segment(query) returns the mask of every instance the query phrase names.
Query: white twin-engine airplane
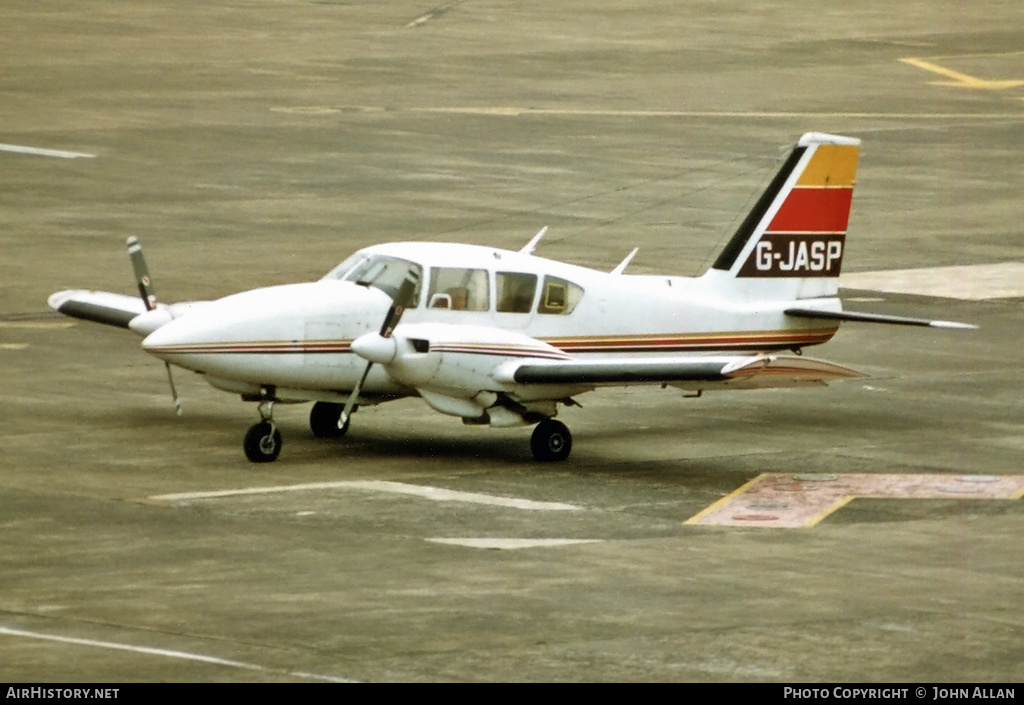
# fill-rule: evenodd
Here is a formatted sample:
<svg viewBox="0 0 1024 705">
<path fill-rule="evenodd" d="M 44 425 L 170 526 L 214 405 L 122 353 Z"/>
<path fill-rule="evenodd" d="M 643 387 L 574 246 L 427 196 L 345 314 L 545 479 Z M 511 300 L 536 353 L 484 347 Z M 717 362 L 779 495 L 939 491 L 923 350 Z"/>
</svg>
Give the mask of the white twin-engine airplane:
<svg viewBox="0 0 1024 705">
<path fill-rule="evenodd" d="M 837 294 L 860 141 L 846 137 L 811 132 L 804 135 L 710 269 L 699 278 L 624 275 L 635 250 L 609 273 L 533 256 L 544 229 L 519 251 L 446 243 L 392 243 L 363 248 L 318 281 L 255 289 L 210 302 L 157 304 L 137 239 L 127 239 L 141 297 L 76 289 L 52 294 L 49 306 L 67 315 L 128 328 L 143 336 L 142 349 L 164 360 L 177 406 L 170 365 L 196 371 L 215 387 L 259 403 L 260 420 L 245 434 L 244 453 L 253 462 L 275 461 L 283 444 L 271 413 L 276 402 L 315 401 L 309 420 L 314 435 L 325 438 L 342 437 L 357 406 L 417 395 L 434 410 L 477 424 L 501 427 L 536 424 L 530 447 L 539 461 L 565 460 L 573 442 L 568 427 L 554 419 L 559 404 L 576 405 L 574 397 L 605 385 L 661 384 L 692 391 L 823 385 L 828 380 L 862 376 L 853 370 L 798 355 L 804 347 L 827 342 L 846 320 L 962 328 L 972 325 L 843 311 Z"/>
</svg>

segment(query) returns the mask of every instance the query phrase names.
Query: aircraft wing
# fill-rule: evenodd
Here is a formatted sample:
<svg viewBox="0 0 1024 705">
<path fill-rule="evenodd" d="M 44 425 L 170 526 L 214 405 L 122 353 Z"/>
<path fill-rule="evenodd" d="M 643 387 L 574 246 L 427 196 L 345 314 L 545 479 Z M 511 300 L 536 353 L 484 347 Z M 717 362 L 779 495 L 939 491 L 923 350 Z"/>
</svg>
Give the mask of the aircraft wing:
<svg viewBox="0 0 1024 705">
<path fill-rule="evenodd" d="M 145 304 L 137 294 L 133 296 L 108 292 L 84 290 L 66 290 L 52 294 L 48 300 L 49 307 L 61 313 L 73 317 L 128 329 L 131 320 L 147 311 Z"/>
<path fill-rule="evenodd" d="M 509 381 L 524 384 L 555 384 L 600 386 L 653 383 L 670 384 L 679 388 L 696 390 L 720 388 L 752 389 L 774 387 L 820 386 L 832 380 L 862 377 L 861 373 L 835 364 L 802 356 L 758 354 L 754 355 L 690 356 L 584 361 L 579 360 L 530 362 L 519 365 L 508 373 Z"/>
<path fill-rule="evenodd" d="M 51 308 L 67 316 L 132 330 L 140 336 L 145 336 L 172 320 L 198 308 L 207 303 L 202 301 L 171 303 L 173 304 L 154 303 L 154 308 L 148 311 L 142 297 L 103 291 L 81 290 L 67 290 L 53 293 L 48 299 L 48 303 Z"/>
</svg>

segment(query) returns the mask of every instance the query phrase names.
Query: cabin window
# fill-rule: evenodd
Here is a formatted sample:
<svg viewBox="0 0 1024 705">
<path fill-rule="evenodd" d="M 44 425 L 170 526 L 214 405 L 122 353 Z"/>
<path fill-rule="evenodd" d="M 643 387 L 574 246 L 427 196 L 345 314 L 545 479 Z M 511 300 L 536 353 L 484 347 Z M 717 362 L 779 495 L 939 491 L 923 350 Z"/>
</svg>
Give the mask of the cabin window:
<svg viewBox="0 0 1024 705">
<path fill-rule="evenodd" d="M 527 313 L 531 310 L 537 286 L 537 276 L 532 274 L 499 272 L 496 275 L 496 291 L 497 303 L 496 308 L 498 312 Z"/>
<path fill-rule="evenodd" d="M 561 314 L 566 315 L 572 312 L 582 297 L 584 289 L 571 282 L 557 277 L 545 276 L 543 285 L 541 298 L 538 304 L 538 313 L 547 314 Z"/>
<path fill-rule="evenodd" d="M 338 278 L 366 286 L 371 286 L 380 289 L 393 298 L 397 296 L 400 286 L 407 277 L 412 277 L 416 283 L 410 309 L 416 306 L 420 296 L 422 273 L 422 268 L 417 264 L 398 258 L 381 255 L 369 255 Z"/>
<path fill-rule="evenodd" d="M 431 279 L 428 299 L 430 308 L 473 311 L 487 311 L 489 307 L 489 288 L 487 272 L 481 269 L 434 268 L 431 273 Z"/>
</svg>

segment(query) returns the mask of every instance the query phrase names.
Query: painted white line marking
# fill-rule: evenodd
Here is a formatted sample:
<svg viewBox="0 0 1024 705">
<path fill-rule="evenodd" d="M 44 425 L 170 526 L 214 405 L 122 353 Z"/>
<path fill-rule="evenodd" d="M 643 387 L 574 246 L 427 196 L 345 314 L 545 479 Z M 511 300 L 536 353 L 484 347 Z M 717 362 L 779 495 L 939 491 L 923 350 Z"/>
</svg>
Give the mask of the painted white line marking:
<svg viewBox="0 0 1024 705">
<path fill-rule="evenodd" d="M 779 111 L 771 112 L 737 111 L 689 111 L 667 110 L 617 110 L 557 108 L 548 109 L 511 106 L 493 106 L 489 107 L 442 107 L 408 108 L 410 112 L 472 115 L 502 117 L 533 116 L 574 117 L 580 116 L 640 118 L 747 118 L 762 119 L 785 118 L 815 119 L 824 118 L 916 120 L 964 120 L 968 119 L 991 120 L 1020 119 L 1020 112 L 954 113 L 912 113 L 858 112 L 836 113 Z"/>
<path fill-rule="evenodd" d="M 20 350 L 24 349 L 28 347 L 28 343 L 0 343 L 0 350 Z"/>
<path fill-rule="evenodd" d="M 318 115 L 327 115 L 339 113 L 341 110 L 325 106 L 297 106 L 295 107 L 274 107 L 270 108 L 271 111 L 281 113 L 313 116 Z"/>
<path fill-rule="evenodd" d="M 56 321 L 0 321 L 0 329 L 63 329 L 76 326 L 74 321 L 64 321 L 58 320 Z"/>
<path fill-rule="evenodd" d="M 82 158 L 94 158 L 97 156 L 92 154 L 32 147 L 0 143 L 0 151 L 40 156 L 69 159 Z"/>
<path fill-rule="evenodd" d="M 1024 263 L 1009 262 L 1005 263 L 882 271 L 845 274 L 840 277 L 840 287 L 968 300 L 1024 297 Z"/>
<path fill-rule="evenodd" d="M 336 482 L 310 483 L 282 486 L 256 487 L 215 491 L 166 494 L 148 497 L 152 501 L 181 501 L 211 499 L 237 496 L 271 494 L 289 492 L 303 492 L 335 489 L 380 492 L 409 495 L 440 502 L 463 502 L 538 511 L 580 511 L 582 507 L 566 503 L 544 502 L 523 499 L 449 490 L 441 488 L 386 481 L 340 481 Z"/>
<path fill-rule="evenodd" d="M 263 672 L 285 673 L 289 675 L 330 682 L 354 682 L 350 680 L 321 675 L 267 668 L 259 665 L 181 651 L 138 646 L 113 642 L 60 636 L 3 627 L 0 627 L 0 634 L 78 645 L 126 651 L 151 655 L 195 661 L 247 670 Z"/>
<path fill-rule="evenodd" d="M 408 28 L 417 27 L 424 24 L 430 20 L 443 14 L 463 1 L 464 0 L 452 0 L 452 1 L 433 9 L 410 22 L 405 26 Z"/>
<path fill-rule="evenodd" d="M 597 543 L 602 541 L 595 539 L 534 539 L 512 538 L 429 538 L 425 540 L 434 543 L 484 549 L 496 549 L 511 550 L 540 547 L 552 547 L 581 544 Z"/>
</svg>

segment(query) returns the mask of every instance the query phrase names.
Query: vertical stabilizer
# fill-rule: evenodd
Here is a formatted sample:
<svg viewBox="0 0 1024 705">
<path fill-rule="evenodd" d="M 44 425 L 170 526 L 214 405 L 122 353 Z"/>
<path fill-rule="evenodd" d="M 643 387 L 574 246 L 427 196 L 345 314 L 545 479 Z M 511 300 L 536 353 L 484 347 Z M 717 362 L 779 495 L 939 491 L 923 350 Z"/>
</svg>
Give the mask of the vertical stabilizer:
<svg viewBox="0 0 1024 705">
<path fill-rule="evenodd" d="M 734 280 L 731 290 L 742 295 L 774 299 L 811 298 L 836 295 L 844 250 L 860 144 L 859 139 L 820 133 L 808 133 L 802 136 L 782 167 L 714 263 L 708 275 L 720 282 L 726 278 Z"/>
</svg>

